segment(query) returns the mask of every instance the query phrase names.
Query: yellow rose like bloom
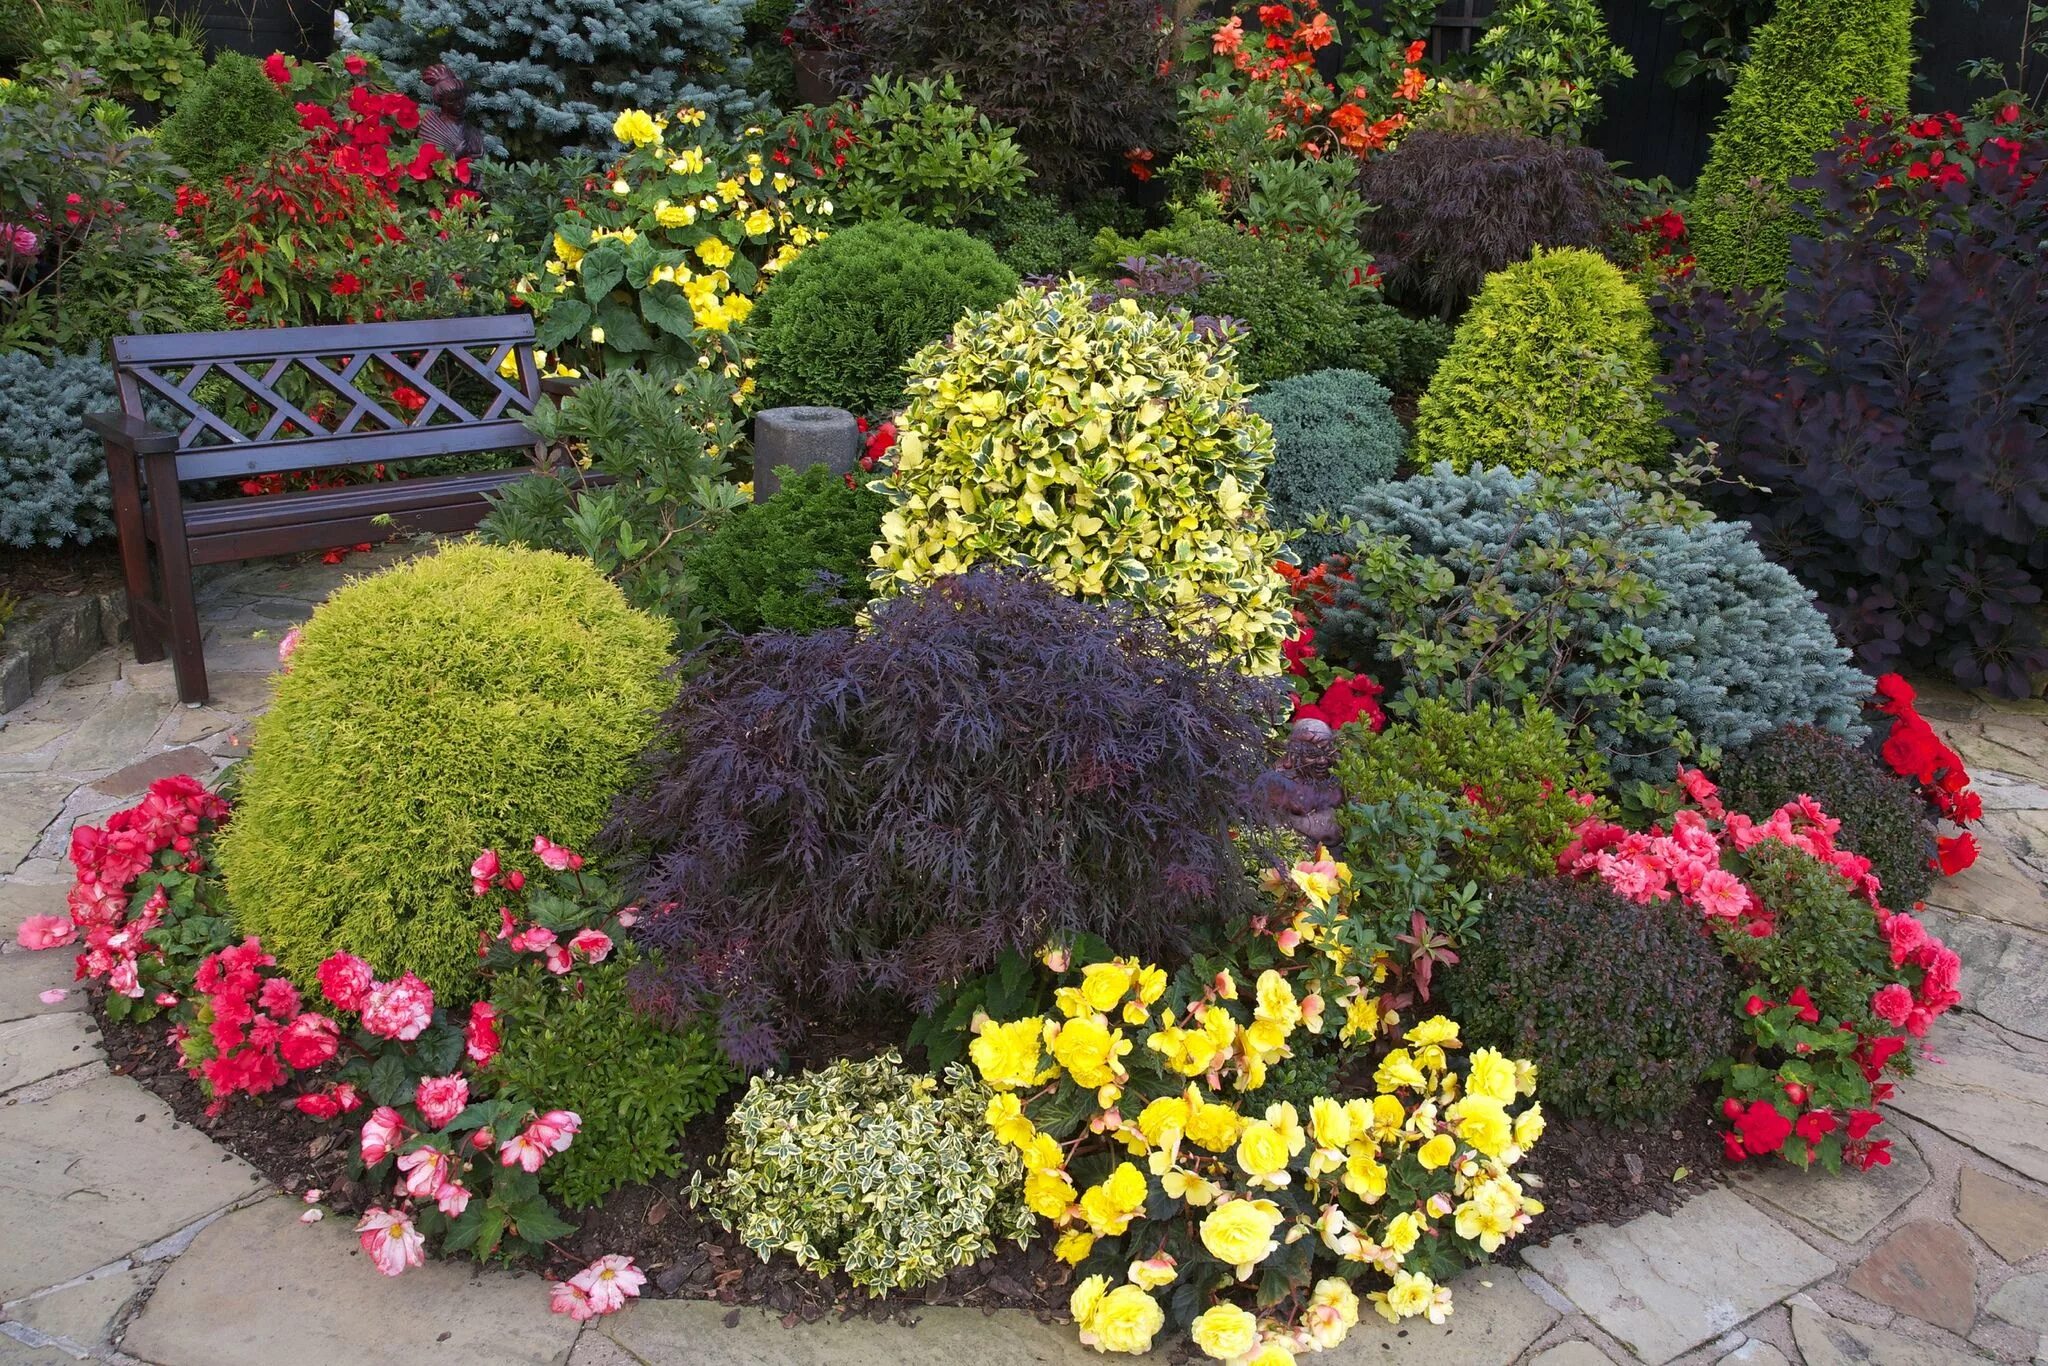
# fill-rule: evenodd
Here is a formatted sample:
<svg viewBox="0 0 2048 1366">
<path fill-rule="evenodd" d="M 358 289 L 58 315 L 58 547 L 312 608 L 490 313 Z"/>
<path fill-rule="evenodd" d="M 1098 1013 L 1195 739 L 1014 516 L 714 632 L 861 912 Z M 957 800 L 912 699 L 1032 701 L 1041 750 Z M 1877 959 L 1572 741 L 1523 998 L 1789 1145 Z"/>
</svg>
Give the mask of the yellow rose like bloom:
<svg viewBox="0 0 2048 1366">
<path fill-rule="evenodd" d="M 1200 1350 L 1211 1359 L 1228 1361 L 1248 1355 L 1257 1345 L 1259 1331 L 1256 1317 L 1241 1307 L 1228 1303 L 1219 1303 L 1196 1317 L 1189 1326 L 1190 1336 Z"/>
<path fill-rule="evenodd" d="M 1449 1134 L 1438 1134 L 1422 1145 L 1417 1151 L 1417 1158 L 1426 1170 L 1437 1170 L 1447 1165 L 1455 1155 L 1457 1144 Z"/>
<path fill-rule="evenodd" d="M 1273 1125 L 1261 1121 L 1246 1125 L 1239 1139 L 1236 1155 L 1239 1164 L 1257 1183 L 1284 1184 L 1284 1180 L 1275 1183 L 1270 1179 L 1284 1172 L 1290 1156 L 1286 1137 Z"/>
<path fill-rule="evenodd" d="M 1483 1095 L 1469 1095 L 1449 1106 L 1447 1113 L 1460 1140 L 1486 1157 L 1499 1158 L 1513 1141 L 1512 1123 L 1501 1103 Z"/>
<path fill-rule="evenodd" d="M 1075 1188 L 1064 1172 L 1056 1169 L 1038 1169 L 1027 1172 L 1024 1190 L 1026 1204 L 1035 1213 L 1049 1220 L 1057 1220 L 1065 1216 L 1075 1201 Z"/>
<path fill-rule="evenodd" d="M 1244 1359 L 1240 1366 L 1291 1366 L 1298 1360 L 1292 1346 L 1285 1338 L 1272 1338 L 1259 1347 L 1254 1353 Z"/>
<path fill-rule="evenodd" d="M 1254 1268 L 1279 1246 L 1273 1235 L 1281 1222 L 1280 1210 L 1272 1201 L 1264 1199 L 1237 1199 L 1213 1208 L 1199 1225 L 1199 1235 L 1205 1248 L 1220 1260 L 1233 1266 L 1239 1279 L 1247 1279 Z"/>
<path fill-rule="evenodd" d="M 584 251 L 568 242 L 561 234 L 554 234 L 553 245 L 556 256 L 565 264 L 572 266 L 578 263 L 584 255 Z"/>
<path fill-rule="evenodd" d="M 1516 1096 L 1515 1071 L 1513 1062 L 1493 1048 L 1480 1048 L 1471 1055 L 1466 1087 L 1467 1093 L 1483 1096 L 1504 1105 L 1511 1103 Z"/>
<path fill-rule="evenodd" d="M 1390 1323 L 1419 1314 L 1428 1308 L 1435 1291 L 1435 1284 L 1425 1275 L 1401 1271 L 1394 1274 L 1393 1282 L 1388 1291 L 1374 1296 L 1379 1311 Z"/>
<path fill-rule="evenodd" d="M 1145 1203 L 1147 1190 L 1144 1174 L 1129 1162 L 1122 1162 L 1105 1181 L 1082 1192 L 1079 1201 L 1082 1216 L 1094 1233 L 1100 1236 L 1114 1236 L 1122 1234 Z"/>
<path fill-rule="evenodd" d="M 1085 1320 L 1077 1319 L 1081 1329 L 1081 1342 L 1102 1352 L 1140 1355 L 1149 1351 L 1156 1335 L 1164 1325 L 1164 1313 L 1150 1294 L 1136 1286 L 1123 1285 L 1101 1297 Z"/>
<path fill-rule="evenodd" d="M 1042 1017 L 1034 1016 L 1011 1022 L 987 1024 L 980 1035 L 970 1042 L 969 1054 L 984 1081 L 999 1091 L 1035 1086 L 1053 1076 L 1053 1069 L 1041 1067 L 1041 1043 L 1045 1023 Z"/>
<path fill-rule="evenodd" d="M 1286 979 L 1276 970 L 1268 969 L 1261 973 L 1256 983 L 1257 1015 L 1291 1029 L 1301 1018 L 1300 1008 L 1293 991 Z"/>
<path fill-rule="evenodd" d="M 735 202 L 741 198 L 744 192 L 740 181 L 736 178 L 729 178 L 719 181 L 714 189 L 718 198 L 729 204 Z"/>
<path fill-rule="evenodd" d="M 1397 1048 L 1387 1054 L 1375 1070 L 1374 1079 L 1376 1087 L 1383 1096 L 1404 1088 L 1418 1090 L 1427 1090 L 1427 1080 L 1407 1050 Z"/>
<path fill-rule="evenodd" d="M 1054 1250 L 1057 1258 L 1070 1265 L 1077 1265 L 1089 1255 L 1096 1240 L 1094 1235 L 1084 1230 L 1072 1229 L 1063 1233 L 1056 1242 Z"/>
<path fill-rule="evenodd" d="M 1118 1060 L 1130 1052 L 1132 1045 L 1120 1031 L 1112 1031 L 1105 1022 L 1092 1015 L 1066 1021 L 1060 1027 L 1052 1042 L 1053 1055 L 1080 1086 L 1092 1089 L 1115 1082 L 1123 1076 Z"/>
<path fill-rule="evenodd" d="M 1328 1277 L 1318 1282 L 1314 1288 L 1305 1317 L 1310 1342 L 1319 1350 L 1329 1350 L 1341 1345 L 1358 1320 L 1360 1305 L 1356 1294 L 1342 1277 Z"/>
<path fill-rule="evenodd" d="M 1383 1141 L 1388 1141 L 1399 1136 L 1407 1118 L 1407 1111 L 1397 1096 L 1381 1095 L 1373 1099 L 1371 1106 L 1371 1124 L 1375 1137 Z"/>
<path fill-rule="evenodd" d="M 1345 1189 L 1367 1204 L 1372 1204 L 1384 1197 L 1387 1188 L 1388 1172 L 1371 1152 L 1357 1147 L 1348 1156 L 1341 1181 Z"/>
<path fill-rule="evenodd" d="M 1177 1263 L 1171 1255 L 1163 1253 L 1145 1260 L 1133 1260 L 1127 1269 L 1127 1278 L 1134 1284 L 1148 1291 L 1155 1290 L 1173 1282 L 1177 1275 Z"/>
<path fill-rule="evenodd" d="M 1512 1188 L 1497 1182 L 1488 1182 L 1475 1187 L 1467 1200 L 1455 1209 L 1454 1227 L 1458 1237 L 1477 1242 L 1483 1251 L 1491 1254 L 1517 1232 L 1517 1220 L 1522 1208 Z"/>
<path fill-rule="evenodd" d="M 1420 1046 L 1437 1046 L 1455 1044 L 1459 1041 L 1459 1027 L 1457 1022 L 1445 1016 L 1436 1016 L 1422 1022 L 1407 1032 L 1405 1037 L 1408 1042 Z"/>
<path fill-rule="evenodd" d="M 1356 1037 L 1372 1038 L 1379 1032 L 1380 1012 L 1376 998 L 1360 991 L 1346 1005 L 1345 1022 L 1340 1033 L 1340 1040 L 1347 1042 Z"/>
<path fill-rule="evenodd" d="M 615 120 L 612 126 L 614 137 L 632 148 L 660 141 L 661 133 L 653 118 L 644 110 L 630 109 L 621 113 Z"/>
<path fill-rule="evenodd" d="M 1154 1145 L 1163 1145 L 1167 1140 L 1166 1135 L 1169 1130 L 1185 1133 L 1190 1115 L 1189 1106 L 1185 1099 L 1175 1096 L 1166 1096 L 1151 1101 L 1138 1116 L 1138 1128 L 1148 1142 Z"/>
<path fill-rule="evenodd" d="M 707 237 L 698 243 L 695 249 L 697 256 L 708 266 L 714 269 L 721 269 L 732 262 L 734 255 L 732 248 L 721 239 L 714 237 Z"/>
<path fill-rule="evenodd" d="M 1023 1114 L 1020 1100 L 1013 1093 L 1001 1092 L 992 1097 L 985 1111 L 985 1121 L 1000 1141 L 1021 1150 L 1030 1146 L 1036 1134 L 1034 1124 Z"/>
<path fill-rule="evenodd" d="M 665 204 L 657 207 L 655 215 L 658 225 L 667 228 L 676 228 L 693 224 L 697 216 L 697 208 L 691 204 L 679 205 Z"/>
<path fill-rule="evenodd" d="M 1423 1227 L 1420 1218 L 1412 1212 L 1403 1212 L 1389 1221 L 1384 1242 L 1386 1247 L 1403 1256 L 1413 1249 L 1420 1237 Z"/>
<path fill-rule="evenodd" d="M 1537 1088 L 1537 1067 L 1533 1062 L 1517 1059 L 1514 1063 L 1516 1078 L 1516 1089 L 1519 1094 L 1528 1097 L 1535 1096 Z"/>
<path fill-rule="evenodd" d="M 1310 1104 L 1310 1129 L 1319 1147 L 1338 1149 L 1346 1148 L 1352 1140 L 1353 1130 L 1350 1115 L 1345 1105 L 1329 1097 L 1316 1097 Z"/>
<path fill-rule="evenodd" d="M 1120 961 L 1111 961 L 1086 965 L 1082 970 L 1083 979 L 1080 989 L 1082 997 L 1093 1010 L 1107 1012 L 1117 1006 L 1129 991 L 1135 980 L 1135 973 L 1130 965 Z"/>
<path fill-rule="evenodd" d="M 744 228 L 748 236 L 763 236 L 774 228 L 774 216 L 765 209 L 757 209 L 744 220 Z"/>
<path fill-rule="evenodd" d="M 1079 1324 L 1084 1324 L 1093 1314 L 1105 1295 L 1108 1285 L 1107 1277 L 1098 1274 L 1089 1276 L 1079 1283 L 1070 1295 L 1069 1308 L 1070 1316 Z"/>
<path fill-rule="evenodd" d="M 1545 1131 L 1545 1120 L 1539 1104 L 1532 1104 L 1515 1118 L 1513 1128 L 1514 1142 L 1517 1147 L 1526 1150 L 1534 1146 Z"/>
<path fill-rule="evenodd" d="M 1224 1104 L 1200 1101 L 1191 1108 L 1184 1132 L 1190 1142 L 1213 1153 L 1224 1153 L 1235 1144 L 1244 1121 L 1237 1111 Z"/>
</svg>

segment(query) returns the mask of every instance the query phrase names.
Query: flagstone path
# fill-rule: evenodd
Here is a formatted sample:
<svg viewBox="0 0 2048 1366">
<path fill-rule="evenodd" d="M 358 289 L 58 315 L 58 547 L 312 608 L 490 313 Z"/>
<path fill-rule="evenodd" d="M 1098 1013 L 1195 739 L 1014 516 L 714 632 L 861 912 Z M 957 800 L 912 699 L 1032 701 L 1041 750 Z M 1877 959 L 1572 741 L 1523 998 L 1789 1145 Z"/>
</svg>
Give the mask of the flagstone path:
<svg viewBox="0 0 2048 1366">
<path fill-rule="evenodd" d="M 143 666 L 109 649 L 0 721 L 0 1365 L 90 1360 L 180 1366 L 362 1366 L 366 1363 L 615 1366 L 1070 1364 L 1102 1360 L 1076 1344 L 1070 1328 L 1011 1313 L 929 1309 L 915 1326 L 858 1321 L 786 1327 L 762 1310 L 651 1300 L 582 1329 L 549 1313 L 539 1278 L 440 1262 L 392 1282 L 371 1273 L 343 1220 L 300 1224 L 302 1207 L 187 1125 L 135 1081 L 109 1074 L 82 991 L 45 1004 L 42 993 L 69 985 L 70 955 L 19 951 L 13 936 L 23 917 L 62 907 L 69 829 L 131 803 L 152 779 L 174 773 L 210 774 L 245 750 L 251 718 L 266 706 L 277 638 L 343 579 L 401 555 L 387 550 L 339 566 L 262 561 L 208 581 L 202 592 L 215 697 L 207 708 L 178 706 L 166 664 Z M 1622 1363 L 1753 1366 L 1941 1366 L 1961 1362 L 2048 1362 L 2048 702 L 1997 702 L 1949 689 L 1923 689 L 1923 710 L 1967 760 L 1986 808 L 1980 864 L 1936 891 L 1930 918 L 1963 955 L 1966 1009 L 1941 1022 L 1885 1129 L 1896 1143 L 1893 1167 L 1856 1179 L 1761 1169 L 1697 1194 L 1674 1213 L 1584 1229 L 1462 1280 L 1450 1324 L 1389 1329 L 1369 1317 L 1327 1366 L 1618 1366 Z"/>
</svg>

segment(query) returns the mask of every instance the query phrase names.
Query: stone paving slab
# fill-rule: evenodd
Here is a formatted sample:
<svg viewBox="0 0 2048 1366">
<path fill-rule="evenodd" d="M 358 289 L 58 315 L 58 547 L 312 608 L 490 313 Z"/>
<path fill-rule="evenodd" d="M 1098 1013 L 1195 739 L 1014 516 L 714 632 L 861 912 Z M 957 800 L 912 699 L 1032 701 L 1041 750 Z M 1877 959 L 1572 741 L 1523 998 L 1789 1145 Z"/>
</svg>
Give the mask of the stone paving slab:
<svg viewBox="0 0 2048 1366">
<path fill-rule="evenodd" d="M 89 1003 L 85 989 L 73 982 L 75 955 L 68 949 L 34 952 L 22 951 L 0 954 L 0 1023 L 42 1015 L 83 1012 Z M 65 991 L 63 999 L 54 1003 L 42 1002 L 41 994 L 53 988 Z"/>
<path fill-rule="evenodd" d="M 1962 1363 L 1990 1360 L 1946 1345 L 1915 1340 L 1883 1329 L 1850 1323 L 1796 1304 L 1791 1311 L 1795 1340 L 1807 1366 L 1958 1366 Z"/>
<path fill-rule="evenodd" d="M 1594 1225 L 1523 1252 L 1524 1261 L 1604 1331 L 1654 1366 L 1709 1342 L 1792 1293 L 1832 1273 L 1835 1264 L 1728 1189 L 1715 1189 L 1696 1196 L 1672 1215 L 1650 1214 L 1620 1226 Z"/>
<path fill-rule="evenodd" d="M 1931 1179 L 1929 1168 L 1910 1138 L 1893 1133 L 1892 1163 L 1868 1172 L 1831 1175 L 1819 1167 L 1803 1172 L 1784 1162 L 1744 1166 L 1731 1173 L 1735 1189 L 1846 1243 L 1859 1243 L 1924 1189 Z"/>
<path fill-rule="evenodd" d="M 1952 1013 L 1936 1023 L 1927 1040 L 1941 1061 L 1918 1059 L 1914 1076 L 1900 1080 L 1893 1104 L 1903 1112 L 2037 1182 L 2048 1182 L 2048 1049 L 2037 1044 L 2025 1050 L 2003 1041 L 1991 1028 L 1965 1012 Z"/>
<path fill-rule="evenodd" d="M 1548 1348 L 1531 1358 L 1530 1366 L 1614 1366 L 1612 1359 L 1592 1343 L 1581 1340 L 1573 1340 Z"/>
<path fill-rule="evenodd" d="M 1844 1287 L 1868 1300 L 1963 1336 L 1968 1333 L 1976 1317 L 1975 1268 L 1965 1236 L 1950 1223 L 1922 1220 L 1908 1223 L 1893 1231 L 1848 1277 Z"/>
<path fill-rule="evenodd" d="M 1963 964 L 1960 987 L 1967 1008 L 2004 1028 L 2039 1040 L 2048 1041 L 2048 935 L 1978 917 L 1931 911 L 1924 916 L 1930 928 L 1961 956 Z"/>
<path fill-rule="evenodd" d="M 1927 905 L 1966 917 L 1979 917 L 2015 925 L 2040 933 L 2048 933 L 2048 895 L 2039 881 L 1993 838 L 1980 839 L 1980 854 L 1976 863 L 1953 878 L 1938 878 L 1926 898 Z"/>
<path fill-rule="evenodd" d="M 177 1124 L 167 1106 L 130 1079 L 103 1076 L 39 1100 L 0 1106 L 0 1231 L 0 1303 L 76 1278 L 169 1235 L 259 1188 L 259 1174 L 193 1129 Z"/>
<path fill-rule="evenodd" d="M 1958 1200 L 1958 1219 L 2007 1263 L 2018 1265 L 2048 1249 L 2048 1199 L 2000 1178 L 1966 1167 L 1961 1173 Z"/>
<path fill-rule="evenodd" d="M 0 873 L 9 873 L 25 859 L 40 839 L 45 828 L 62 808 L 76 785 L 68 780 L 38 775 L 0 775 Z"/>
<path fill-rule="evenodd" d="M 209 1225 L 165 1271 L 150 1300 L 121 1340 L 122 1350 L 159 1366 L 432 1366 L 556 1366 L 568 1359 L 578 1326 L 549 1310 L 545 1284 L 538 1276 L 480 1272 L 472 1263 L 434 1261 L 394 1279 L 376 1274 L 344 1219 L 300 1224 L 303 1203 L 280 1197 L 238 1210 Z"/>
<path fill-rule="evenodd" d="M 159 1266 L 119 1267 L 81 1282 L 4 1307 L 7 1317 L 50 1337 L 59 1338 L 89 1351 L 106 1346 L 124 1311 L 155 1279 Z"/>
<path fill-rule="evenodd" d="M 80 1013 L 54 1013 L 0 1023 L 0 1095 L 99 1060 L 98 1031 L 90 1017 Z"/>
<path fill-rule="evenodd" d="M 735 1309 L 709 1301 L 641 1301 L 591 1327 L 570 1358 L 571 1366 L 829 1366 L 965 1366 L 1078 1366 L 1110 1360 L 1080 1345 L 1071 1326 L 1045 1324 L 1024 1313 L 987 1314 L 971 1308 L 930 1308 L 917 1311 L 915 1326 L 857 1318 L 782 1326 L 779 1317 L 761 1308 Z M 1118 1357 L 1116 1361 L 1163 1362 L 1166 1354 L 1156 1352 L 1140 1358 Z"/>
<path fill-rule="evenodd" d="M 2011 1324 L 2048 1334 L 2048 1272 L 2037 1272 L 2010 1279 L 1989 1298 L 1986 1307 L 1989 1313 Z"/>
<path fill-rule="evenodd" d="M 1400 1366 L 1429 1366 L 1454 1360 L 1464 1366 L 1507 1366 L 1518 1359 L 1561 1315 L 1521 1282 L 1509 1266 L 1496 1265 L 1474 1269 L 1452 1283 L 1453 1310 L 1446 1324 L 1438 1326 L 1416 1318 L 1391 1326 L 1368 1306 L 1343 1346 L 1314 1358 L 1322 1366 L 1368 1366 L 1372 1363 L 1396 1363 Z"/>
</svg>

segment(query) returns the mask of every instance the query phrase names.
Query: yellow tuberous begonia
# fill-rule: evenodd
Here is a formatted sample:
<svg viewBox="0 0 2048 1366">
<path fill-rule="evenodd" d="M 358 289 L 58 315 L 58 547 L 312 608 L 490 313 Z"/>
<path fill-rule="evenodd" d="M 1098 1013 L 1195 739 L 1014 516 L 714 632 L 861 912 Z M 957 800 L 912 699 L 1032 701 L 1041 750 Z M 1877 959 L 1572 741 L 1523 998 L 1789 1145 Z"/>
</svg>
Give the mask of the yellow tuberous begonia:
<svg viewBox="0 0 2048 1366">
<path fill-rule="evenodd" d="M 1258 1344 L 1259 1330 L 1257 1318 L 1242 1307 L 1225 1302 L 1215 1305 L 1196 1317 L 1189 1326 L 1190 1336 L 1199 1350 L 1212 1360 L 1231 1361 L 1247 1356 Z"/>
<path fill-rule="evenodd" d="M 1036 1086 L 1056 1075 L 1056 1069 L 1041 1065 L 1041 1049 L 1046 1021 L 1041 1017 L 1034 1016 L 1006 1023 L 989 1022 L 969 1045 L 969 1056 L 985 1082 L 1000 1091 Z"/>
</svg>

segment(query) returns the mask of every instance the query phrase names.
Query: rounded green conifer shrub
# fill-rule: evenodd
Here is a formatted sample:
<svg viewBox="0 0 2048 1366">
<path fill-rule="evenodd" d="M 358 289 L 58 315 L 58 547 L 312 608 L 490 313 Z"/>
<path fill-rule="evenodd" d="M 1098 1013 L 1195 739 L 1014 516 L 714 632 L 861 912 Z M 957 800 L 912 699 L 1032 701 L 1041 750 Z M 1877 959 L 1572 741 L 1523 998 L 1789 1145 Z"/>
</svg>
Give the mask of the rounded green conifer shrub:
<svg viewBox="0 0 2048 1366">
<path fill-rule="evenodd" d="M 1518 472 L 1562 473 L 1598 461 L 1650 463 L 1667 450 L 1670 438 L 1659 421 L 1662 411 L 1654 386 L 1660 368 L 1647 303 L 1615 266 L 1594 252 L 1576 249 L 1539 250 L 1530 259 L 1489 276 L 1420 402 L 1415 433 L 1415 460 L 1424 466 L 1444 460 L 1460 471 L 1499 465 Z"/>
<path fill-rule="evenodd" d="M 481 850 L 525 848 L 539 834 L 572 848 L 594 837 L 616 792 L 626 785 L 668 692 L 662 676 L 671 628 L 636 609 L 590 563 L 564 555 L 463 542 L 348 585 L 316 610 L 256 732 L 234 817 L 217 853 L 239 932 L 257 935 L 286 971 L 305 982 L 333 951 L 354 952 L 387 977 L 409 970 L 458 999 L 474 991 L 479 929 L 496 924 L 493 907 L 472 896 L 466 869 Z"/>
<path fill-rule="evenodd" d="M 762 503 L 742 506 L 689 556 L 690 599 L 708 621 L 744 635 L 770 629 L 805 632 L 850 624 L 872 594 L 867 577 L 869 558 L 888 504 L 883 497 L 819 464 L 783 481 L 781 489 Z"/>
<path fill-rule="evenodd" d="M 264 160 L 292 143 L 302 131 L 291 103 L 255 59 L 237 52 L 220 52 L 156 131 L 156 146 L 199 182 L 217 181 L 222 175 Z"/>
<path fill-rule="evenodd" d="M 883 219 L 834 233 L 787 266 L 761 295 L 756 315 L 760 406 L 820 405 L 844 408 L 858 414 L 889 413 L 903 405 L 905 389 L 904 363 L 925 345 L 945 336 L 965 312 L 993 306 L 1016 292 L 1019 280 L 987 244 L 957 230 L 939 230 L 897 219 Z"/>
<path fill-rule="evenodd" d="M 1636 905 L 1597 883 L 1544 878 L 1510 882 L 1495 892 L 1480 935 L 1460 949 L 1460 962 L 1444 975 L 1447 998 L 1469 1041 L 1534 1061 L 1543 1080 L 1543 1103 L 1561 1114 L 1617 1122 L 1666 1120 L 1680 1110 L 1710 1066 L 1733 1049 L 1736 978 L 1694 913 L 1671 901 Z"/>
<path fill-rule="evenodd" d="M 1781 0 L 1774 18 L 1756 32 L 1749 60 L 1741 69 L 1690 204 L 1690 241 L 1702 275 L 1724 288 L 1783 286 L 1790 258 L 1788 242 L 1799 219 L 1797 203 L 1818 197 L 1791 189 L 1794 180 L 1814 173 L 1816 159 L 1856 114 L 1858 99 L 1867 99 L 1874 110 L 1907 109 L 1911 76 L 1913 0 Z"/>
<path fill-rule="evenodd" d="M 1291 544 L 1306 563 L 1317 562 L 1343 548 L 1343 539 L 1332 531 L 1307 529 L 1319 515 L 1335 516 L 1364 488 L 1394 477 L 1407 439 L 1391 407 L 1389 390 L 1371 375 L 1355 370 L 1329 369 L 1275 382 L 1253 397 L 1248 405 L 1273 426 L 1275 454 L 1266 476 L 1272 525 L 1290 531 Z"/>
</svg>

